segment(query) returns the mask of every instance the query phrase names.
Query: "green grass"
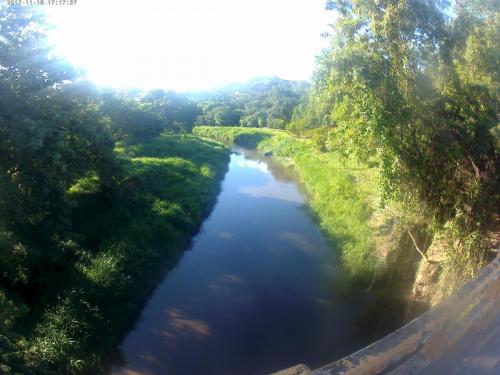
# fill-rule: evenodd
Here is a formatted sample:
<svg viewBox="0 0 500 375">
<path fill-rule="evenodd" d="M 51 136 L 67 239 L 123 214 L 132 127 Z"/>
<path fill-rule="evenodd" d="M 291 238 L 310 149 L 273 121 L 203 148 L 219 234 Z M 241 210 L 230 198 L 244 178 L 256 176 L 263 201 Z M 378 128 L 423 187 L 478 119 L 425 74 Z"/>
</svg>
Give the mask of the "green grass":
<svg viewBox="0 0 500 375">
<path fill-rule="evenodd" d="M 293 167 L 297 173 L 307 192 L 309 204 L 318 219 L 322 229 L 341 255 L 346 270 L 353 279 L 366 283 L 370 282 L 380 265 L 380 261 L 374 254 L 374 233 L 369 224 L 373 213 L 378 204 L 377 177 L 377 170 L 359 165 L 356 161 L 346 158 L 335 152 L 321 152 L 311 140 L 297 137 L 286 132 L 277 130 L 233 127 L 221 127 L 201 126 L 194 129 L 194 134 L 223 141 L 234 142 L 243 146 L 254 146 L 263 151 L 272 151 L 274 156 L 284 163 Z"/>
<path fill-rule="evenodd" d="M 4 308 L 0 313 L 0 373 L 45 374 L 99 373 L 102 369 L 102 356 L 114 348 L 129 328 L 152 289 L 168 269 L 176 263 L 189 240 L 213 205 L 229 160 L 227 149 L 219 143 L 185 135 L 163 134 L 149 142 L 133 146 L 117 145 L 116 150 L 124 171 L 124 176 L 114 191 L 102 192 L 97 177 L 90 175 L 73 186 L 68 193 L 74 203 L 72 235 L 60 244 L 68 260 L 68 268 L 54 276 L 56 288 L 45 293 L 35 305 L 6 294 L 0 289 L 0 305 Z"/>
</svg>

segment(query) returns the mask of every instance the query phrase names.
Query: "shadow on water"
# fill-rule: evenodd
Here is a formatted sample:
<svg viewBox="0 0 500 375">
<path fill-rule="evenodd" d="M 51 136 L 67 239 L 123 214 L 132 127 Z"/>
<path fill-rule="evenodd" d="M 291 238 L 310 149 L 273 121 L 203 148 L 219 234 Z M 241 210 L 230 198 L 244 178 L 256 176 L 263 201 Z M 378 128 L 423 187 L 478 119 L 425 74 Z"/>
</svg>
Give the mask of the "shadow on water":
<svg viewBox="0 0 500 375">
<path fill-rule="evenodd" d="M 420 259 L 418 253 L 413 250 L 413 243 L 408 236 L 402 236 L 389 253 L 385 267 L 380 270 L 371 281 L 366 279 L 349 275 L 342 266 L 341 254 L 342 248 L 340 239 L 323 233 L 335 259 L 331 266 L 336 271 L 332 273 L 331 288 L 336 291 L 336 298 L 348 304 L 355 304 L 357 300 L 365 301 L 364 308 L 360 310 L 355 318 L 354 323 L 357 330 L 362 332 L 368 343 L 374 341 L 388 334 L 422 313 L 428 310 L 429 306 L 424 304 L 418 305 L 409 300 L 416 273 L 417 266 Z M 306 201 L 307 197 L 306 188 L 293 168 L 286 167 L 271 157 L 264 157 L 260 152 L 233 146 L 232 150 L 244 154 L 248 159 L 260 161 L 264 160 L 276 180 L 284 182 L 294 182 Z M 298 208 L 315 224 L 320 227 L 321 222 L 320 217 L 305 203 Z M 408 312 L 410 305 L 412 312 Z"/>
<path fill-rule="evenodd" d="M 409 300 L 418 264 L 420 259 L 418 253 L 413 250 L 413 243 L 408 236 L 402 236 L 389 253 L 385 267 L 381 268 L 374 278 L 369 280 L 358 275 L 350 275 L 342 265 L 341 253 L 342 249 L 342 240 L 350 243 L 350 239 L 339 239 L 322 232 L 334 259 L 329 267 L 333 270 L 329 288 L 335 291 L 335 298 L 347 304 L 355 304 L 363 300 L 363 308 L 358 311 L 353 322 L 355 329 L 363 335 L 366 343 L 370 343 L 388 334 L 397 329 L 413 318 L 428 310 L 428 305 L 418 305 Z M 316 225 L 320 227 L 321 219 L 307 204 L 307 196 L 306 189 L 294 169 L 283 165 L 272 157 L 266 157 L 260 152 L 254 149 L 246 149 L 233 144 L 232 151 L 243 155 L 250 160 L 264 161 L 275 179 L 284 182 L 293 182 L 304 198 L 305 202 L 297 208 Z"/>
<path fill-rule="evenodd" d="M 156 288 L 170 271 L 176 268 L 186 250 L 188 250 L 192 247 L 193 237 L 188 240 L 180 241 L 171 248 L 169 250 L 168 255 L 161 260 L 162 263 L 158 269 L 156 276 L 154 277 L 155 283 L 153 287 L 151 287 L 146 296 L 145 300 L 149 300 L 154 293 Z M 108 353 L 103 362 L 103 373 L 107 374 L 111 372 L 113 367 L 125 366 L 126 362 L 124 354 L 120 347 L 117 347 Z M 139 320 L 142 311 L 140 310 L 134 312 L 131 321 L 135 322 L 133 329 Z M 201 223 L 193 234 L 194 235 L 199 232 L 201 228 Z M 126 331 L 120 342 L 126 337 L 127 333 Z M 94 375 L 94 373 L 92 372 L 86 375 Z"/>
<path fill-rule="evenodd" d="M 259 143 L 266 139 L 272 137 L 272 134 L 266 133 L 262 133 L 245 133 L 237 134 L 234 138 L 234 143 L 238 145 L 247 149 L 256 149 Z"/>
<path fill-rule="evenodd" d="M 294 173 L 269 157 L 263 157 L 254 151 L 235 146 L 217 203 L 190 244 L 188 252 L 179 251 L 175 261 L 164 268 L 166 275 L 151 295 L 132 331 L 126 336 L 109 369 L 114 374 L 264 374 L 299 363 L 317 367 L 348 354 L 369 343 L 374 338 L 367 333 L 369 320 L 360 318 L 375 298 L 370 290 L 353 288 L 345 279 L 335 239 L 325 237 L 318 224 L 318 220 L 305 204 L 305 193 L 298 189 Z"/>
<path fill-rule="evenodd" d="M 176 268 L 184 255 L 185 252 L 192 249 L 196 236 L 201 232 L 203 223 L 210 215 L 210 211 L 207 211 L 204 218 L 196 228 L 187 237 L 180 240 L 168 249 L 168 256 L 163 257 L 160 261 L 161 263 L 154 278 L 155 282 L 148 292 L 145 300 L 149 300 L 154 294 L 155 290 L 163 281 L 168 274 L 170 272 Z M 113 368 L 125 366 L 126 362 L 125 355 L 120 347 L 117 347 L 110 351 L 102 363 L 104 363 L 102 371 L 103 373 L 107 374 L 111 373 Z M 141 309 L 133 313 L 131 321 L 135 322 L 133 330 L 138 323 L 141 315 Z M 128 333 L 125 333 L 120 341 L 123 341 Z M 217 203 L 215 200 L 211 206 L 212 209 Z M 92 372 L 86 375 L 96 375 Z"/>
<path fill-rule="evenodd" d="M 147 245 L 157 249 L 151 253 L 156 254 L 154 266 L 147 270 L 138 267 L 139 271 L 149 275 L 136 278 L 140 281 L 148 280 L 143 292 L 137 293 L 131 292 L 132 296 L 138 295 L 141 303 L 151 298 L 156 288 L 170 271 L 176 268 L 186 249 L 192 249 L 193 240 L 202 227 L 202 223 L 208 218 L 217 201 L 218 194 L 221 189 L 222 176 L 227 174 L 229 157 L 226 152 L 213 152 L 214 144 L 221 150 L 220 144 L 187 136 L 184 142 L 172 141 L 172 147 L 165 147 L 165 141 L 155 143 L 154 139 L 145 150 L 141 144 L 131 148 L 130 156 L 165 157 L 178 158 L 178 163 L 170 164 L 168 169 L 162 175 L 169 185 L 169 191 L 162 190 L 162 197 L 169 199 L 168 193 L 173 194 L 175 199 L 183 194 L 178 195 L 172 185 L 183 185 L 186 190 L 185 173 L 191 172 L 187 167 L 191 164 L 199 168 L 203 167 L 201 163 L 208 153 L 221 162 L 213 176 L 197 175 L 197 183 L 208 188 L 200 200 L 203 210 L 199 212 L 199 220 L 187 221 L 182 217 L 171 222 L 177 232 L 172 235 L 172 227 L 158 227 L 151 230 L 155 237 L 137 245 L 137 249 L 140 253 L 132 257 L 139 263 L 149 256 Z M 86 212 L 80 209 L 81 219 L 75 218 L 75 223 L 85 224 L 85 218 L 92 217 L 94 226 L 99 229 L 101 238 L 105 228 L 125 228 L 124 230 L 106 234 L 126 241 L 131 234 L 126 232 L 127 225 L 118 225 L 122 221 L 127 224 L 132 217 L 147 225 L 153 222 L 161 222 L 162 217 L 148 209 L 146 218 L 145 212 L 141 211 L 142 204 L 134 204 L 135 191 L 151 191 L 164 188 L 159 184 L 150 182 L 148 177 L 151 173 L 155 179 L 157 174 L 146 167 L 143 171 L 138 164 L 142 161 L 134 159 L 135 174 L 123 183 L 116 197 L 118 201 L 112 202 L 114 206 L 132 207 L 130 212 L 110 216 L 106 215 L 110 208 L 105 204 L 82 204 L 82 207 L 100 207 L 98 211 Z M 123 313 L 114 314 L 112 326 L 130 327 L 134 321 L 136 325 L 142 308 L 134 304 L 138 301 L 130 300 L 125 302 L 122 298 L 113 309 L 118 309 L 124 305 Z M 125 364 L 125 358 L 120 348 L 114 348 L 105 358 L 100 373 L 110 373 L 113 367 Z M 78 199 L 104 199 L 87 194 Z M 193 153 L 193 149 L 205 156 L 201 157 Z M 91 233 L 86 233 L 86 237 L 93 240 Z M 116 342 L 116 337 L 111 335 L 111 341 Z M 94 336 L 104 336 L 101 331 Z M 108 225 L 111 219 L 116 225 Z M 132 165 L 124 165 L 125 168 L 132 168 Z M 130 164 L 130 159 L 123 162 Z M 197 143 L 197 147 L 193 147 L 193 143 Z M 138 189 L 138 185 L 145 185 Z M 109 304 L 115 303 L 109 300 Z M 91 374 L 95 374 L 93 369 Z"/>
</svg>

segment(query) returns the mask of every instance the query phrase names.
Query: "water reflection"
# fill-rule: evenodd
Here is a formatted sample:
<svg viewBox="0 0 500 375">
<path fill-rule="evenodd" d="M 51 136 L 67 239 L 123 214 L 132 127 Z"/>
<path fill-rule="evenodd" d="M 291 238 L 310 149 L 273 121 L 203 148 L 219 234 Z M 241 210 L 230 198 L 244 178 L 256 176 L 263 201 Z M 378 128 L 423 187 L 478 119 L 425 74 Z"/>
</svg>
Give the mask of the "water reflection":
<svg viewBox="0 0 500 375">
<path fill-rule="evenodd" d="M 258 151 L 254 150 L 245 149 L 238 146 L 233 146 L 232 149 L 233 153 L 238 156 L 243 155 L 246 162 L 254 163 L 258 163 L 260 168 L 268 172 L 272 173 L 272 177 L 279 182 L 292 182 L 294 185 L 297 177 L 294 173 L 290 168 L 287 168 L 282 164 L 278 162 L 272 157 L 263 157 Z"/>
<path fill-rule="evenodd" d="M 241 187 L 238 191 L 243 194 L 246 194 L 254 198 L 270 198 L 282 200 L 299 203 L 303 202 L 303 199 L 297 190 L 292 184 L 288 184 L 283 186 L 277 186 L 273 181 L 269 181 L 263 185 L 259 186 L 245 186 Z"/>
<path fill-rule="evenodd" d="M 187 337 L 195 339 L 203 339 L 210 335 L 210 327 L 204 322 L 198 319 L 189 318 L 181 309 L 175 308 L 170 308 L 165 311 L 167 322 L 169 328 L 162 332 L 162 335 L 168 339 L 165 343 L 170 344 L 181 337 L 185 338 Z"/>
<path fill-rule="evenodd" d="M 250 168 L 257 169 L 266 174 L 270 173 L 267 164 L 264 163 L 256 160 L 247 159 L 243 158 L 236 158 L 235 156 L 234 166 L 245 169 L 243 168 Z M 233 155 L 237 155 L 239 154 L 235 154 Z"/>
<path fill-rule="evenodd" d="M 309 239 L 302 234 L 299 233 L 289 232 L 278 233 L 278 238 L 289 242 L 295 248 L 308 253 L 312 255 L 320 253 L 322 249 L 320 245 Z"/>
<path fill-rule="evenodd" d="M 236 149 L 233 155 L 232 165 L 236 168 L 249 169 L 256 169 L 260 171 L 264 174 L 264 181 L 254 181 L 252 185 L 247 185 L 241 186 L 238 190 L 239 193 L 248 195 L 254 198 L 271 198 L 291 202 L 300 203 L 304 203 L 304 197 L 298 190 L 293 182 L 289 171 L 269 158 L 264 162 L 258 154 L 254 151 L 240 149 Z"/>
<path fill-rule="evenodd" d="M 238 297 L 239 287 L 243 280 L 239 277 L 233 274 L 225 274 L 215 278 L 208 283 L 208 287 L 212 293 L 218 297 L 226 297 L 224 298 Z"/>
<path fill-rule="evenodd" d="M 342 302 L 332 283 L 338 275 L 338 262 L 317 225 L 304 207 L 304 198 L 292 181 L 289 173 L 270 158 L 261 158 L 255 153 L 239 150 L 239 154 L 233 153 L 217 204 L 193 242 L 192 247 L 158 287 L 145 307 L 135 328 L 125 339 L 121 347 L 125 361 L 124 365 L 113 368 L 113 374 L 204 374 L 265 374 L 298 363 L 305 363 L 315 367 L 356 349 L 362 344 L 362 338 L 354 327 L 353 318 L 362 307 Z"/>
</svg>

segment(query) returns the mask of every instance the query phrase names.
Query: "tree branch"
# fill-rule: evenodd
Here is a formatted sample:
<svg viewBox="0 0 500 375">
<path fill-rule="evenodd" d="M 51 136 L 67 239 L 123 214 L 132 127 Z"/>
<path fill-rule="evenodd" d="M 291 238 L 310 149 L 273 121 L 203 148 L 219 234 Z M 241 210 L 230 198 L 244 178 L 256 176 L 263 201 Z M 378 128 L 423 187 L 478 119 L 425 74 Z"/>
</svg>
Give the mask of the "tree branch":
<svg viewBox="0 0 500 375">
<path fill-rule="evenodd" d="M 470 155 L 468 155 L 468 159 L 469 159 L 476 174 L 477 179 L 481 179 L 481 176 L 480 171 L 476 164 L 474 162 Z"/>
<path fill-rule="evenodd" d="M 421 249 L 418 246 L 415 239 L 410 231 L 410 230 L 407 229 L 407 231 L 416 249 L 420 254 L 426 261 L 429 261 L 428 258 L 425 253 L 423 253 Z"/>
</svg>

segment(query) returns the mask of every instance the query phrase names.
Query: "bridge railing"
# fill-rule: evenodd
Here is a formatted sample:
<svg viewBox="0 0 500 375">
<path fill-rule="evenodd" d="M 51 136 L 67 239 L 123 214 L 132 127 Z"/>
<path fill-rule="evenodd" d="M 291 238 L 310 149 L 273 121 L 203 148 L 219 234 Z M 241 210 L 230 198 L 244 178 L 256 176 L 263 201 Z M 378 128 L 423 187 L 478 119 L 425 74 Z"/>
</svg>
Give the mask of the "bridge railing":
<svg viewBox="0 0 500 375">
<path fill-rule="evenodd" d="M 479 275 L 450 297 L 432 309 L 387 336 L 357 352 L 316 370 L 310 370 L 304 365 L 299 365 L 279 372 L 274 375 L 365 375 L 382 374 L 391 371 L 399 373 L 416 373 L 441 357 L 444 353 L 453 348 L 466 333 L 472 330 L 487 326 L 490 321 L 495 318 L 500 311 L 500 253 L 493 262 L 483 269 Z"/>
</svg>

